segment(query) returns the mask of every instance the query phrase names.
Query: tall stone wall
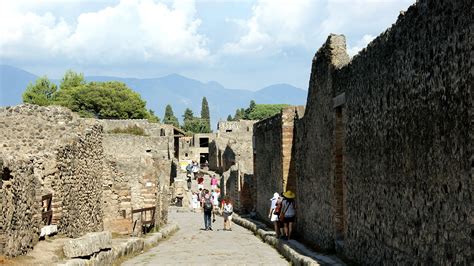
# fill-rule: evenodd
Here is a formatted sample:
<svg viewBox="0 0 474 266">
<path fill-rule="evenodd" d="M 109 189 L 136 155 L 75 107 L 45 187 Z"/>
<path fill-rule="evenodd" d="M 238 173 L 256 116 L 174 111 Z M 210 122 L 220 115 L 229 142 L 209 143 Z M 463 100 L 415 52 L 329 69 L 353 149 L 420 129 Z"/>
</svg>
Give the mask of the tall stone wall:
<svg viewBox="0 0 474 266">
<path fill-rule="evenodd" d="M 293 153 L 294 131 L 294 121 L 297 116 L 303 117 L 304 113 L 304 106 L 290 107 L 282 109 L 281 113 L 267 119 L 260 121 L 254 125 L 253 131 L 254 139 L 254 150 L 255 174 L 254 172 L 256 186 L 259 188 L 256 191 L 256 210 L 259 217 L 266 220 L 270 204 L 270 200 L 275 192 L 281 193 L 289 189 L 296 193 L 296 178 L 295 159 L 292 160 Z"/>
<path fill-rule="evenodd" d="M 42 218 L 42 196 L 52 193 L 52 222 L 57 224 L 60 232 L 73 237 L 81 235 L 87 232 L 102 230 L 102 221 L 101 192 L 103 163 L 102 136 L 102 127 L 92 120 L 81 119 L 67 109 L 59 107 L 41 107 L 33 105 L 20 105 L 13 107 L 0 108 L 0 128 L 2 132 L 0 136 L 0 157 L 3 161 L 1 190 L 2 204 L 2 223 L 0 231 L 0 253 L 12 256 L 23 254 L 33 247 L 38 239 L 39 231 L 43 225 Z"/>
<path fill-rule="evenodd" d="M 222 174 L 224 178 L 224 194 L 231 196 L 234 203 L 234 208 L 241 212 L 250 212 L 254 210 L 255 197 L 256 193 L 255 188 L 255 181 L 253 177 L 253 155 L 252 140 L 253 124 L 257 121 L 244 120 L 240 121 L 224 122 L 219 122 L 217 135 L 213 141 L 209 144 L 209 169 Z M 232 184 L 226 184 L 229 179 Z"/>
<path fill-rule="evenodd" d="M 413 264 L 466 265 L 472 258 L 472 115 L 473 111 L 472 80 L 472 1 L 440 1 L 422 0 L 399 16 L 397 23 L 377 38 L 348 64 L 344 36 L 331 35 L 313 60 L 306 114 L 297 124 L 297 143 L 298 195 L 297 202 L 299 211 L 297 227 L 305 239 L 326 248 L 340 248 L 347 256 L 365 264 Z"/>
</svg>

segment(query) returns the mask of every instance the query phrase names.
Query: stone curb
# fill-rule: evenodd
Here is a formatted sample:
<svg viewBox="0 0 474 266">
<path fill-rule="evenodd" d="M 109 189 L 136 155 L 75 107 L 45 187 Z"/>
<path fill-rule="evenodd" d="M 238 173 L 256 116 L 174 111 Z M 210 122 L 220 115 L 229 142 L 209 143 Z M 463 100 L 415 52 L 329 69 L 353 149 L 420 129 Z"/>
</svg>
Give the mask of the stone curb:
<svg viewBox="0 0 474 266">
<path fill-rule="evenodd" d="M 60 265 L 69 266 L 82 266 L 109 265 L 113 265 L 115 261 L 124 257 L 127 256 L 139 253 L 147 249 L 157 245 L 159 241 L 170 236 L 180 229 L 176 224 L 168 224 L 156 233 L 149 234 L 145 238 L 141 238 L 133 237 L 126 240 L 126 242 L 117 242 L 121 240 L 113 240 L 112 248 L 108 250 L 102 251 L 96 254 L 89 259 L 71 259 Z"/>
<path fill-rule="evenodd" d="M 233 222 L 251 231 L 262 239 L 266 243 L 272 246 L 281 254 L 290 261 L 292 265 L 345 265 L 344 263 L 336 258 L 323 255 L 310 250 L 300 243 L 294 240 L 286 241 L 280 240 L 275 237 L 275 233 L 264 224 L 260 222 L 243 218 L 234 213 L 232 219 Z"/>
</svg>

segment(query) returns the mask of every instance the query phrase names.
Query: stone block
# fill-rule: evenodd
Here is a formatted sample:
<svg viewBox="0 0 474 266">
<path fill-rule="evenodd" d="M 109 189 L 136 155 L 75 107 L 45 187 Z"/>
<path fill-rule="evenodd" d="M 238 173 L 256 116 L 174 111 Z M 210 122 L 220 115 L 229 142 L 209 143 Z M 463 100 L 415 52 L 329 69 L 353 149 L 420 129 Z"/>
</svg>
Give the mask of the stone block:
<svg viewBox="0 0 474 266">
<path fill-rule="evenodd" d="M 70 258 L 85 257 L 90 256 L 104 249 L 110 249 L 112 246 L 112 237 L 111 232 L 107 231 L 99 232 L 89 233 L 79 238 L 70 240 L 65 243 L 63 249 L 65 256 Z"/>
<path fill-rule="evenodd" d="M 58 231 L 58 226 L 56 225 L 49 225 L 41 228 L 40 237 L 43 237 L 52 235 L 57 233 Z"/>
</svg>

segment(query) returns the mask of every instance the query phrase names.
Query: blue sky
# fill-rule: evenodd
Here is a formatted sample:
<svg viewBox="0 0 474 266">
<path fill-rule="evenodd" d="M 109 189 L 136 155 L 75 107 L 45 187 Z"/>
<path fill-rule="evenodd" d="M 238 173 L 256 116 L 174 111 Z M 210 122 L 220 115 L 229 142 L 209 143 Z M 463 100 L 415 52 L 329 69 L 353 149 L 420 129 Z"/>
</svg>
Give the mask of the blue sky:
<svg viewBox="0 0 474 266">
<path fill-rule="evenodd" d="M 48 0 L 0 0 L 0 63 L 20 67 L 38 75 L 47 75 L 52 78 L 59 78 L 69 68 L 89 75 L 111 75 L 123 77 L 158 77 L 173 73 L 177 73 L 203 81 L 216 81 L 229 88 L 254 90 L 276 83 L 287 83 L 307 90 L 312 57 L 330 33 L 344 34 L 347 39 L 347 47 L 350 55 L 354 55 L 375 37 L 393 24 L 401 10 L 406 10 L 415 0 L 346 0 L 330 1 L 308 0 L 242 0 L 238 1 L 214 0 L 195 1 L 191 0 L 162 1 L 154 0 L 104 0 L 100 1 Z"/>
</svg>

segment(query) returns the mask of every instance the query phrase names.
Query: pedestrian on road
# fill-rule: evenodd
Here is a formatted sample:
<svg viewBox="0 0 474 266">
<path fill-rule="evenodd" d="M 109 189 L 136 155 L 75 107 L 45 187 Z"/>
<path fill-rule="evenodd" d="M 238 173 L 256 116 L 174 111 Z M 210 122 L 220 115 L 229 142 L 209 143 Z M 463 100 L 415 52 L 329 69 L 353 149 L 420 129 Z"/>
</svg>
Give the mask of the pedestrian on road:
<svg viewBox="0 0 474 266">
<path fill-rule="evenodd" d="M 223 203 L 222 209 L 224 220 L 224 230 L 232 231 L 231 225 L 232 227 L 232 222 L 233 206 L 229 197 L 226 197 L 224 200 L 224 205 Z"/>
<path fill-rule="evenodd" d="M 268 217 L 270 218 L 270 221 L 274 223 L 274 228 L 276 235 L 277 238 L 281 237 L 280 236 L 280 226 L 279 215 L 281 208 L 281 200 L 279 194 L 280 193 L 275 192 L 273 196 L 270 200 L 271 200 L 271 204 Z"/>
<path fill-rule="evenodd" d="M 218 181 L 216 177 L 214 176 L 216 175 L 213 175 L 210 182 L 211 186 L 211 188 L 212 190 L 216 190 L 217 189 L 217 185 Z"/>
<path fill-rule="evenodd" d="M 192 170 L 194 177 L 195 178 L 196 178 L 200 169 L 198 164 L 197 161 L 193 161 Z"/>
<path fill-rule="evenodd" d="M 192 195 L 192 204 L 193 212 L 196 212 L 198 210 L 199 206 L 199 199 L 198 192 L 194 192 Z"/>
<path fill-rule="evenodd" d="M 290 240 L 292 236 L 292 233 L 293 225 L 295 221 L 296 214 L 295 195 L 292 191 L 289 190 L 284 193 L 283 192 L 283 197 L 281 211 L 279 218 L 283 222 L 284 228 L 285 239 Z"/>
<path fill-rule="evenodd" d="M 204 189 L 204 179 L 202 175 L 200 175 L 197 179 L 198 189 Z"/>
<path fill-rule="evenodd" d="M 207 230 L 212 230 L 211 218 L 213 207 L 211 196 L 208 190 L 205 190 L 205 195 L 204 195 L 202 204 L 203 208 L 204 216 L 204 228 L 207 232 Z"/>
<path fill-rule="evenodd" d="M 213 220 L 211 221 L 215 222 L 215 215 L 219 210 L 219 199 L 220 193 L 216 190 L 212 190 L 211 193 L 211 197 L 213 205 Z"/>
</svg>

